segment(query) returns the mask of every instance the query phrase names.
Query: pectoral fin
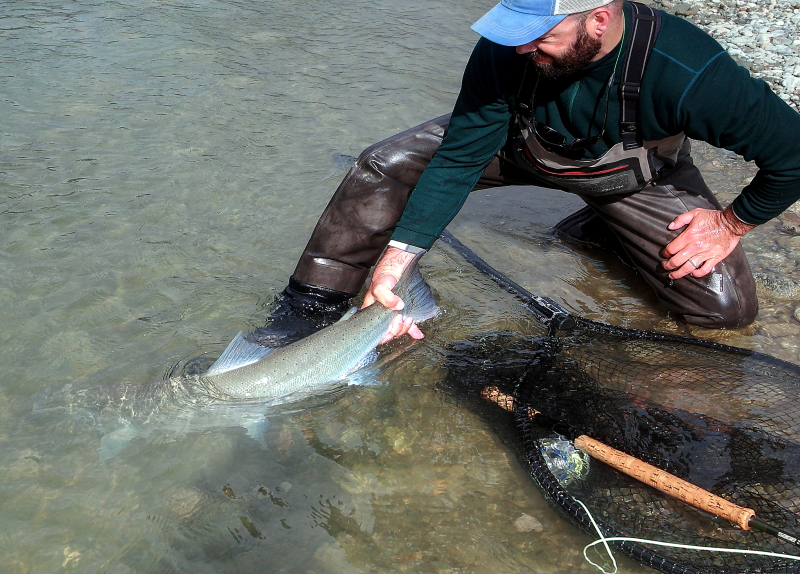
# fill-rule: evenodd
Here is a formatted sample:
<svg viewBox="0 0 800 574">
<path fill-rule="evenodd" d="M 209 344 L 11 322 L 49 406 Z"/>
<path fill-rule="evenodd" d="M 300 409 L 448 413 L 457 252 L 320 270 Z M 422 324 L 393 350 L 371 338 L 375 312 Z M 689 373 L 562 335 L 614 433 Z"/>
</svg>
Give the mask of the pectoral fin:
<svg viewBox="0 0 800 574">
<path fill-rule="evenodd" d="M 343 315 L 337 322 L 338 323 L 343 322 L 349 319 L 359 310 L 358 307 L 353 307 L 346 311 Z"/>
<path fill-rule="evenodd" d="M 129 421 L 122 421 L 121 425 L 112 431 L 103 435 L 100 441 L 100 446 L 98 450 L 100 460 L 107 460 L 114 457 L 122 451 L 134 437 L 138 435 L 140 431 L 138 427 Z"/>
</svg>

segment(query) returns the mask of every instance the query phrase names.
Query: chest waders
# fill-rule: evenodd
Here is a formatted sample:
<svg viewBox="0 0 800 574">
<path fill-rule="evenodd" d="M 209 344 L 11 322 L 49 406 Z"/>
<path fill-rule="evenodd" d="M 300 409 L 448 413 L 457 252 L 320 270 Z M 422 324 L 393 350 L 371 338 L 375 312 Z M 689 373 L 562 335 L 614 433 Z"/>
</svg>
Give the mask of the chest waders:
<svg viewBox="0 0 800 574">
<path fill-rule="evenodd" d="M 637 115 L 640 86 L 646 63 L 658 32 L 660 13 L 630 1 L 634 17 L 632 36 L 623 64 L 620 84 L 622 141 L 597 160 L 570 160 L 548 151 L 536 140 L 525 114 L 516 113 L 520 137 L 511 139 L 484 171 L 474 190 L 509 185 L 540 185 L 578 194 L 618 239 L 638 271 L 653 289 L 664 308 L 683 317 L 688 323 L 713 328 L 737 328 L 751 323 L 758 311 L 754 280 L 740 245 L 707 276 L 699 278 L 688 276 L 673 282 L 663 268 L 661 250 L 679 233 L 666 228 L 677 215 L 695 208 L 718 209 L 722 207 L 705 184 L 690 156 L 690 142 L 681 133 L 658 141 L 642 141 Z M 290 280 L 288 292 L 307 292 L 324 302 L 326 297 L 345 299 L 357 294 L 389 241 L 415 185 L 444 137 L 450 117 L 446 114 L 367 148 L 345 177 L 320 218 Z"/>
</svg>

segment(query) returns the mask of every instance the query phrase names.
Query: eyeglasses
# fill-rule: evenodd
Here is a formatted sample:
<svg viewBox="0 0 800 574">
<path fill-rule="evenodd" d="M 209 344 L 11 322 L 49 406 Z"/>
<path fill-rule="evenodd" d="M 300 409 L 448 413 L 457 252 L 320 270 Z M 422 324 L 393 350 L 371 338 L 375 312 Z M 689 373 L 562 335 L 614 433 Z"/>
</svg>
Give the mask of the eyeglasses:
<svg viewBox="0 0 800 574">
<path fill-rule="evenodd" d="M 598 134 L 576 139 L 569 143 L 564 135 L 547 125 L 536 121 L 534 103 L 540 77 L 537 77 L 531 98 L 530 107 L 531 119 L 527 122 L 533 135 L 544 149 L 570 159 L 581 159 L 585 150 L 599 142 L 605 134 L 610 98 L 610 90 L 614 80 L 616 67 L 610 76 L 605 88 L 605 106 L 602 126 Z"/>
<path fill-rule="evenodd" d="M 599 142 L 605 134 L 609 108 L 610 92 L 616 73 L 625 40 L 626 32 L 623 20 L 623 30 L 612 72 L 607 82 L 604 96 L 605 101 L 603 121 L 600 131 L 597 135 L 574 139 L 571 143 L 567 143 L 567 137 L 545 124 L 536 121 L 534 102 L 541 75 L 537 75 L 530 101 L 530 108 L 531 119 L 523 118 L 535 138 L 545 150 L 573 160 L 582 158 L 585 150 Z M 530 64 L 525 67 L 523 75 L 523 80 Z"/>
</svg>

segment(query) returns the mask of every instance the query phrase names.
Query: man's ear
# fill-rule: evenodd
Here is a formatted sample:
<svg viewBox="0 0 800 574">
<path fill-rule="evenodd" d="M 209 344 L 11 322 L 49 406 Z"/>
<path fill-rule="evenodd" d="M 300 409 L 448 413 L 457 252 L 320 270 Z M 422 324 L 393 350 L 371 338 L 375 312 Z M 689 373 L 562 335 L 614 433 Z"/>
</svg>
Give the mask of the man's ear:
<svg viewBox="0 0 800 574">
<path fill-rule="evenodd" d="M 599 39 L 604 35 L 609 27 L 611 20 L 613 16 L 607 6 L 601 6 L 601 7 L 594 9 L 586 20 L 586 30 L 590 37 Z"/>
</svg>

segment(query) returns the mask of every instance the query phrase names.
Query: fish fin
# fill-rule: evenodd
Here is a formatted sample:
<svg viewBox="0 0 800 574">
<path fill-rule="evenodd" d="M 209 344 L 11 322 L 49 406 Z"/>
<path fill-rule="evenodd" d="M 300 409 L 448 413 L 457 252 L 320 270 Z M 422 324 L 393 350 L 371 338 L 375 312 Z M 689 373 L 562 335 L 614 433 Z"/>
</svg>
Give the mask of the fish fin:
<svg viewBox="0 0 800 574">
<path fill-rule="evenodd" d="M 354 306 L 345 312 L 341 318 L 337 321 L 337 323 L 346 321 L 347 320 L 351 318 L 359 309 L 359 308 Z"/>
<path fill-rule="evenodd" d="M 394 292 L 404 300 L 405 307 L 402 313 L 404 317 L 412 317 L 418 323 L 436 316 L 441 310 L 436 304 L 430 288 L 425 281 L 418 267 L 418 261 L 422 254 L 419 254 L 406 269 L 395 287 Z"/>
<path fill-rule="evenodd" d="M 136 425 L 126 420 L 117 428 L 111 432 L 104 434 L 101 438 L 98 450 L 100 460 L 107 460 L 114 457 L 122 451 L 129 443 L 133 438 L 139 434 L 140 430 Z"/>
<path fill-rule="evenodd" d="M 254 439 L 263 449 L 267 448 L 266 434 L 269 426 L 269 421 L 265 418 L 261 418 L 257 420 L 252 420 L 242 424 L 246 431 L 247 435 Z"/>
<path fill-rule="evenodd" d="M 240 331 L 238 335 L 234 338 L 222 354 L 211 366 L 205 374 L 205 376 L 214 375 L 233 370 L 256 362 L 273 350 L 251 342 L 244 339 L 243 332 Z"/>
<path fill-rule="evenodd" d="M 374 349 L 369 353 L 346 375 L 345 379 L 348 385 L 366 386 L 374 383 L 376 376 L 374 371 L 366 368 L 378 361 L 379 356 L 378 351 Z"/>
<path fill-rule="evenodd" d="M 377 361 L 379 355 L 377 351 L 373 349 L 358 363 L 353 367 L 349 373 L 354 373 L 354 372 L 364 368 L 369 365 Z"/>
</svg>

